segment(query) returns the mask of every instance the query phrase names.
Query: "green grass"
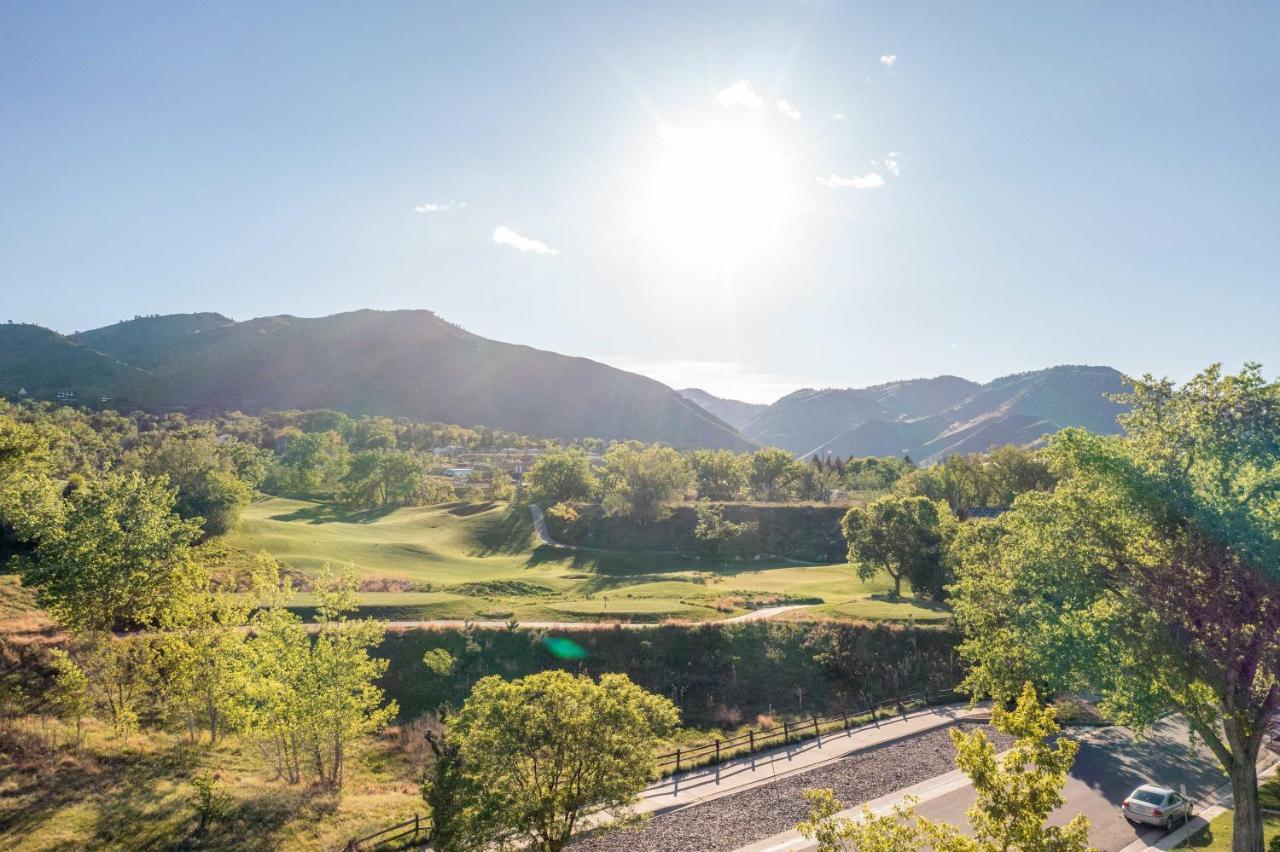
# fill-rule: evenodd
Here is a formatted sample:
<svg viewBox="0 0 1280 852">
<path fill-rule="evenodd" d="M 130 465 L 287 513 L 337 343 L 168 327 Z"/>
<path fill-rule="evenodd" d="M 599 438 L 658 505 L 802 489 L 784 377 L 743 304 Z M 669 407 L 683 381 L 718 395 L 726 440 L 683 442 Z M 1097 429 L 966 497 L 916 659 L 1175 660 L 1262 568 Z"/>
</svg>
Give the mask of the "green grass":
<svg viewBox="0 0 1280 852">
<path fill-rule="evenodd" d="M 335 568 L 351 565 L 362 578 L 396 578 L 430 585 L 431 592 L 364 592 L 359 596 L 363 613 L 398 620 L 513 618 L 520 620 L 709 620 L 745 613 L 754 605 L 801 600 L 816 604 L 809 612 L 820 617 L 928 622 L 946 620 L 947 612 L 923 601 L 887 599 L 888 579 L 860 580 L 851 565 L 802 565 L 789 560 L 703 560 L 672 553 L 576 550 L 537 546 L 527 512 L 501 504 L 456 503 L 372 512 L 346 513 L 324 503 L 268 497 L 249 506 L 238 529 L 224 541 L 235 562 L 263 549 L 302 573 L 316 574 L 326 563 Z M 305 610 L 314 600 L 303 594 L 296 603 Z"/>
<path fill-rule="evenodd" d="M 1183 849 L 1221 850 L 1221 852 L 1231 852 L 1233 837 L 1233 812 L 1228 810 L 1215 818 L 1204 828 L 1176 848 Z M 1267 816 L 1264 821 L 1264 846 L 1269 848 L 1270 844 L 1280 839 L 1280 817 Z"/>
</svg>

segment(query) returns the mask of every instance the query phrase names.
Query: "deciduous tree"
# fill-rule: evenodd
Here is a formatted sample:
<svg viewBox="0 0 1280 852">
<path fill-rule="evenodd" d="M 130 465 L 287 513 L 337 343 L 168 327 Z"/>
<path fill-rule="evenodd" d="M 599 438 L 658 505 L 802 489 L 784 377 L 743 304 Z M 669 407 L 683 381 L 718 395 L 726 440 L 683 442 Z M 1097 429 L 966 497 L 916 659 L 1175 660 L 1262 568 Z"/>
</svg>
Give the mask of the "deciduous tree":
<svg viewBox="0 0 1280 852">
<path fill-rule="evenodd" d="M 588 677 L 551 669 L 510 682 L 492 675 L 477 682 L 459 713 L 448 721 L 446 739 L 456 745 L 460 787 L 472 798 L 467 807 L 469 831 L 478 842 L 512 833 L 542 852 L 558 852 L 565 847 L 586 810 L 607 807 L 617 816 L 633 802 L 655 772 L 653 740 L 670 734 L 680 721 L 677 708 L 667 699 L 645 691 L 620 674 L 604 674 L 597 684 Z"/>
<path fill-rule="evenodd" d="M 1052 493 L 1026 492 L 963 563 L 954 593 L 957 617 L 967 636 L 961 651 L 974 663 L 967 685 L 977 693 L 1007 698 L 1025 678 L 1050 691 L 1100 690 L 1106 709 L 1122 722 L 1141 729 L 1169 711 L 1179 711 L 1213 751 L 1230 776 L 1235 799 L 1233 845 L 1235 852 L 1262 852 L 1262 838 L 1255 765 L 1267 722 L 1280 706 L 1280 386 L 1264 380 L 1258 365 L 1248 365 L 1237 375 L 1225 375 L 1215 365 L 1181 387 L 1147 377 L 1134 381 L 1122 436 L 1108 438 L 1068 429 L 1049 441 L 1049 458 L 1063 478 Z"/>
<path fill-rule="evenodd" d="M 902 497 L 884 496 L 865 505 L 852 507 L 842 519 L 842 527 L 848 546 L 848 560 L 857 566 L 859 576 L 866 581 L 882 570 L 894 581 L 893 597 L 900 597 L 902 579 L 909 580 L 917 594 L 928 594 L 936 599 L 942 596 L 945 583 L 945 548 L 953 521 L 946 506 L 924 497 Z"/>
</svg>

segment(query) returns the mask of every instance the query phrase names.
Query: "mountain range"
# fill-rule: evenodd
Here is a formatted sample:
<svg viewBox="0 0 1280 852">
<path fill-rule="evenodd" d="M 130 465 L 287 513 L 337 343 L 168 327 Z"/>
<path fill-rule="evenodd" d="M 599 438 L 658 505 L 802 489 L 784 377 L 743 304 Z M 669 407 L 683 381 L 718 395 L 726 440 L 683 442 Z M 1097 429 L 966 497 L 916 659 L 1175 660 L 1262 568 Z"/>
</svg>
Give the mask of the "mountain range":
<svg viewBox="0 0 1280 852">
<path fill-rule="evenodd" d="M 539 437 L 625 439 L 664 442 L 680 448 L 705 447 L 740 450 L 776 445 L 799 455 L 897 455 L 905 451 L 919 462 L 1009 443 L 1030 443 L 1067 425 L 1114 433 L 1121 406 L 1106 397 L 1125 389 L 1122 375 L 1109 367 L 1062 366 L 1008 376 L 983 384 L 952 376 L 907 380 L 863 388 L 797 390 L 768 406 L 726 399 L 692 388 L 678 392 L 654 380 L 586 359 L 482 338 L 427 311 L 357 311 L 319 318 L 272 316 L 237 322 L 215 312 L 142 317 L 67 336 L 33 324 L 0 324 L 0 394 L 160 410 L 208 411 L 330 408 L 353 414 L 373 414 L 496 428 Z"/>
<path fill-rule="evenodd" d="M 275 316 L 237 322 L 215 313 L 143 317 L 68 336 L 28 324 L 0 324 L 0 394 L 26 393 L 35 398 L 69 397 L 96 405 L 106 396 L 114 406 L 187 410 L 335 409 L 354 414 L 373 414 L 496 428 L 534 436 L 567 439 L 594 437 L 664 442 L 680 447 L 752 448 L 734 428 L 657 381 L 593 361 L 479 337 L 426 311 L 360 311 L 319 318 Z"/>
<path fill-rule="evenodd" d="M 1108 397 L 1127 389 L 1122 374 L 1109 367 L 1067 365 L 1002 377 L 983 384 L 952 376 L 909 380 L 863 388 L 798 390 L 761 409 L 744 422 L 734 422 L 733 414 L 746 416 L 747 408 L 733 407 L 734 401 L 712 397 L 703 403 L 703 391 L 682 391 L 733 424 L 744 437 L 756 444 L 782 447 L 803 458 L 814 455 L 860 456 L 909 454 L 917 461 L 931 461 L 956 452 L 979 452 L 1004 444 L 1028 444 L 1069 425 L 1105 434 L 1118 432 L 1117 415 L 1125 409 Z"/>
</svg>

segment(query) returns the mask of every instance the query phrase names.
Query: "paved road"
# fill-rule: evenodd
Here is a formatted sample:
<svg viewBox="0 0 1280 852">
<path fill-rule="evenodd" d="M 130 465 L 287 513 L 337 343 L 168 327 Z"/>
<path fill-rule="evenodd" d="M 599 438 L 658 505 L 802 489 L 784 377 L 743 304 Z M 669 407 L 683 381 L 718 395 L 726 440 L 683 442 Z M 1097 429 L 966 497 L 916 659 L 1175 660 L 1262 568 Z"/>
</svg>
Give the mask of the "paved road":
<svg viewBox="0 0 1280 852">
<path fill-rule="evenodd" d="M 1125 796 L 1141 783 L 1154 782 L 1174 786 L 1185 785 L 1189 795 L 1199 800 L 1207 796 L 1227 781 L 1217 762 L 1205 746 L 1190 746 L 1190 730 L 1178 717 L 1168 717 L 1137 741 L 1127 729 L 1117 727 L 1098 729 L 1078 737 L 1081 746 L 1064 792 L 1066 803 L 1051 819 L 1062 824 L 1080 812 L 1090 818 L 1090 842 L 1102 852 L 1119 852 L 1140 839 L 1150 844 L 1163 835 L 1162 830 L 1131 826 L 1120 814 L 1119 807 Z M 921 800 L 917 810 L 923 816 L 963 826 L 967 824 L 965 812 L 974 803 L 974 791 L 958 771 L 912 788 L 909 792 Z M 791 832 L 742 848 L 760 852 L 798 852 L 817 848 Z M 875 810 L 885 810 L 902 796 L 900 792 L 868 804 Z M 1268 754 L 1267 765 L 1276 759 Z"/>
<path fill-rule="evenodd" d="M 1216 759 L 1204 745 L 1190 746 L 1190 730 L 1179 717 L 1168 717 L 1153 728 L 1143 740 L 1135 740 L 1127 729 L 1117 727 L 1100 729 L 1080 739 L 1080 749 L 1064 792 L 1068 803 L 1054 815 L 1053 822 L 1064 823 L 1076 814 L 1082 813 L 1090 819 L 1090 841 L 1102 852 L 1117 852 L 1141 838 L 1150 843 L 1164 834 L 1159 829 L 1133 827 L 1120 814 L 1119 805 L 1133 789 L 1142 783 L 1153 782 L 1175 787 L 1185 784 L 1188 794 L 1197 799 L 1207 796 L 1227 781 Z M 923 803 L 918 810 L 924 816 L 956 824 L 965 824 L 965 811 L 974 804 L 973 788 L 967 786 Z"/>
</svg>

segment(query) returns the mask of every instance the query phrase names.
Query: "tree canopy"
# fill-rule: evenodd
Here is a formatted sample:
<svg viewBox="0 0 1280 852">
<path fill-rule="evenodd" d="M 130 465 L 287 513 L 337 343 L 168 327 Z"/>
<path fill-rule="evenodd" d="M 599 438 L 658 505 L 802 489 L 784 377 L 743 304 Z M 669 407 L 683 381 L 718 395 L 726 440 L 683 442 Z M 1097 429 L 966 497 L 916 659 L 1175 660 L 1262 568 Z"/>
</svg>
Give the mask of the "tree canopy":
<svg viewBox="0 0 1280 852">
<path fill-rule="evenodd" d="M 904 497 L 884 496 L 865 505 L 852 507 L 843 518 L 842 527 L 848 546 L 848 560 L 856 565 L 860 578 L 871 579 L 879 570 L 887 573 L 894 582 L 894 597 L 900 597 L 902 579 L 908 579 L 916 593 L 941 598 L 945 584 L 945 551 L 953 520 L 946 506 L 924 497 Z"/>
<path fill-rule="evenodd" d="M 961 651 L 974 663 L 966 685 L 977 693 L 1008 698 L 1025 678 L 1050 691 L 1100 690 L 1106 709 L 1122 722 L 1141 729 L 1170 710 L 1180 712 L 1215 753 L 1231 777 L 1236 803 L 1233 848 L 1239 852 L 1260 852 L 1262 845 L 1255 764 L 1267 721 L 1280 706 L 1280 386 L 1266 381 L 1255 364 L 1232 376 L 1213 366 L 1181 387 L 1149 377 L 1134 380 L 1122 436 L 1102 437 L 1070 429 L 1051 438 L 1047 454 L 1061 480 L 1053 492 L 1025 492 L 1000 520 L 967 543 L 954 592 L 956 617 L 967 635 Z"/>
<path fill-rule="evenodd" d="M 645 691 L 620 674 L 604 674 L 597 683 L 589 677 L 551 669 L 509 682 L 495 675 L 478 680 L 460 711 L 448 721 L 445 738 L 456 750 L 456 763 L 449 766 L 462 776 L 449 779 L 467 803 L 463 817 L 470 843 L 459 848 L 480 848 L 486 840 L 514 833 L 542 852 L 559 852 L 568 842 L 585 811 L 598 807 L 609 808 L 616 817 L 633 802 L 655 772 L 653 740 L 669 735 L 679 723 L 679 712 L 668 699 Z"/>
</svg>

